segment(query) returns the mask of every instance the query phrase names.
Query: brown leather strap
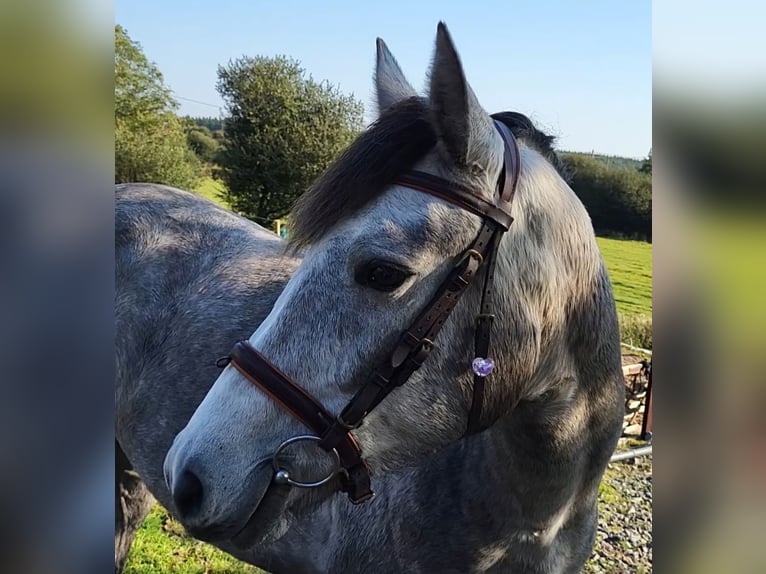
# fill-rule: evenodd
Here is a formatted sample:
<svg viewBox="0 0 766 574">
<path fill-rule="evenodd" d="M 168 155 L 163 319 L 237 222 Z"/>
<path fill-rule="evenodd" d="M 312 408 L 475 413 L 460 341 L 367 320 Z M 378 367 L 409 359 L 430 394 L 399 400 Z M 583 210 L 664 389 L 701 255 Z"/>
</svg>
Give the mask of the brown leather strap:
<svg viewBox="0 0 766 574">
<path fill-rule="evenodd" d="M 512 220 L 510 213 L 504 210 L 504 206 L 489 202 L 459 185 L 427 173 L 413 170 L 399 176 L 394 183 L 414 189 L 434 196 L 458 206 L 483 218 L 487 218 L 498 223 L 505 231 L 510 227 Z"/>
<path fill-rule="evenodd" d="M 476 320 L 474 344 L 475 357 L 489 358 L 492 327 L 494 321 L 492 289 L 498 249 L 504 232 L 508 230 L 513 219 L 510 213 L 511 205 L 520 174 L 520 160 L 519 149 L 514 137 L 507 126 L 495 119 L 495 126 L 504 143 L 504 159 L 502 171 L 498 181 L 494 204 L 488 202 L 462 186 L 422 172 L 412 171 L 398 178 L 396 183 L 416 189 L 452 203 L 484 218 L 484 224 L 478 238 L 472 247 L 483 238 L 485 242 L 480 247 L 480 251 L 485 257 L 485 278 L 482 292 L 480 312 Z M 486 378 L 474 373 L 472 400 L 468 419 L 467 434 L 474 434 L 482 430 L 481 419 Z M 439 299 L 438 295 L 427 308 L 426 312 L 430 312 Z M 425 315 L 421 314 L 420 319 L 415 323 L 416 327 Z M 383 398 L 381 397 L 371 406 L 369 410 Z M 450 308 L 443 318 L 444 321 L 451 310 Z M 411 334 L 414 330 L 412 326 L 407 332 Z"/>
<path fill-rule="evenodd" d="M 325 436 L 323 442 L 325 449 L 342 438 L 344 432 L 357 428 L 367 414 L 376 406 L 396 387 L 404 383 L 420 367 L 432 350 L 434 340 L 462 295 L 478 274 L 489 246 L 494 225 L 485 223 L 477 239 L 460 259 L 433 298 L 411 326 L 403 334 L 388 360 L 378 367 L 368 380 L 349 402 L 337 418 L 332 429 Z"/>
<path fill-rule="evenodd" d="M 480 306 L 480 313 L 476 319 L 474 342 L 474 356 L 488 359 L 490 353 L 492 329 L 495 317 L 493 313 L 493 297 L 494 275 L 500 243 L 505 229 L 497 228 L 492 238 L 493 245 L 490 250 L 485 267 L 485 277 Z M 504 142 L 504 156 L 503 171 L 499 179 L 496 200 L 510 214 L 511 205 L 520 175 L 520 153 L 514 137 L 509 128 L 500 121 L 495 120 L 495 126 Z M 470 435 L 480 432 L 483 428 L 481 417 L 485 392 L 486 378 L 474 373 L 472 398 L 466 434 Z"/>
<path fill-rule="evenodd" d="M 510 205 L 514 197 L 521 171 L 520 150 L 512 133 L 508 127 L 500 121 L 494 120 L 495 126 L 504 142 L 504 156 L 503 173 L 498 183 L 498 200 L 503 203 L 508 205 L 508 211 L 510 214 Z"/>
<path fill-rule="evenodd" d="M 479 314 L 476 319 L 474 339 L 474 355 L 485 359 L 489 358 L 492 328 L 495 316 L 492 312 L 493 288 L 494 271 L 496 266 L 499 243 L 502 238 L 502 232 L 498 231 L 493 235 L 493 247 L 489 250 L 488 259 L 485 265 L 485 277 Z M 473 380 L 473 386 L 472 401 L 468 419 L 467 434 L 474 434 L 482 430 L 481 419 L 486 378 L 474 373 Z"/>
<path fill-rule="evenodd" d="M 262 355 L 252 347 L 248 341 L 238 341 L 230 352 L 231 365 L 248 380 L 271 398 L 286 411 L 320 437 L 324 436 L 333 425 L 335 419 L 326 410 L 321 403 L 294 382 Z M 342 486 L 354 503 L 362 502 L 372 496 L 370 485 L 369 470 L 361 457 L 361 451 L 355 439 L 347 432 L 327 450 L 336 449 L 346 476 L 343 477 Z M 349 480 L 350 475 L 355 478 Z"/>
<path fill-rule="evenodd" d="M 323 405 L 305 390 L 297 385 L 266 358 L 255 350 L 248 341 L 238 341 L 230 352 L 231 363 L 239 372 L 276 402 L 295 418 L 315 433 L 320 434 L 332 424 L 333 418 L 326 410 Z"/>
</svg>

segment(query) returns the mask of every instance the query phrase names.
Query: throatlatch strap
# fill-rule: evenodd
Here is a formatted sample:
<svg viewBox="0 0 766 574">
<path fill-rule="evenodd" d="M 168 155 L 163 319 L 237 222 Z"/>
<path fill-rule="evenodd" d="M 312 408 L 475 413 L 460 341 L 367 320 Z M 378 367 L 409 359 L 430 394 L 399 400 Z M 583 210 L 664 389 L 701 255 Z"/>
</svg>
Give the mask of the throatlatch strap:
<svg viewBox="0 0 766 574">
<path fill-rule="evenodd" d="M 476 319 L 474 346 L 475 357 L 486 359 L 490 358 L 489 353 L 491 340 L 492 328 L 495 316 L 492 312 L 493 308 L 492 302 L 493 298 L 493 281 L 497 258 L 498 247 L 502 237 L 502 230 L 497 230 L 492 239 L 493 245 L 489 252 L 485 270 L 484 283 L 480 308 L 480 313 Z M 474 373 L 473 378 L 473 394 L 466 434 L 475 434 L 481 430 L 481 416 L 486 378 Z"/>
</svg>

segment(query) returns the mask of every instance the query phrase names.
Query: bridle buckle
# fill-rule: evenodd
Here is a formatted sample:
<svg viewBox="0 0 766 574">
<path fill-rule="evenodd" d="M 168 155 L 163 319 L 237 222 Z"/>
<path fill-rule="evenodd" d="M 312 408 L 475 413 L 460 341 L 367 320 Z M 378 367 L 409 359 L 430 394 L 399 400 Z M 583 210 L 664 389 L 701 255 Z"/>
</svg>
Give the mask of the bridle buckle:
<svg viewBox="0 0 766 574">
<path fill-rule="evenodd" d="M 461 266 L 469 257 L 473 257 L 477 258 L 480 266 L 484 263 L 484 257 L 478 250 L 471 248 L 464 252 L 460 260 L 457 262 L 456 267 Z"/>
<path fill-rule="evenodd" d="M 347 431 L 357 430 L 362 424 L 363 420 L 359 421 L 355 424 L 348 423 L 343 417 L 343 413 L 341 411 L 336 417 L 336 423 L 342 428 Z"/>
<path fill-rule="evenodd" d="M 415 362 L 418 366 L 422 365 L 422 364 L 429 355 L 433 349 L 435 345 L 431 340 L 427 338 L 423 338 L 420 343 L 419 347 L 415 353 L 410 356 L 410 359 Z"/>
</svg>

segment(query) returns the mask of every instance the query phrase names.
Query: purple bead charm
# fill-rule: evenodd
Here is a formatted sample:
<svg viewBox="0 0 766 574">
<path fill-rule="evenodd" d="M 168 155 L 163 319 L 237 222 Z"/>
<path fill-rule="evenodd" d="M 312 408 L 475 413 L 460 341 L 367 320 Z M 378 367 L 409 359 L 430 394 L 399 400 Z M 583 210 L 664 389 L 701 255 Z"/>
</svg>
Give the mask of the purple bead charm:
<svg viewBox="0 0 766 574">
<path fill-rule="evenodd" d="M 495 366 L 495 363 L 493 359 L 489 358 L 476 357 L 472 362 L 472 369 L 475 374 L 481 377 L 485 377 L 489 375 L 493 370 Z"/>
</svg>

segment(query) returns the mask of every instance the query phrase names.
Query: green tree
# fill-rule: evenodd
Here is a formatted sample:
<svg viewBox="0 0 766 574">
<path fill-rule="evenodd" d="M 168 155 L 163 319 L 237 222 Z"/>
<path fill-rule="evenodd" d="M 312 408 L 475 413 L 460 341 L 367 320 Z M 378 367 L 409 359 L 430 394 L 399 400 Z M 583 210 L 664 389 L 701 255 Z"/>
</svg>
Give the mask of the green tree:
<svg viewBox="0 0 766 574">
<path fill-rule="evenodd" d="M 132 41 L 123 27 L 116 25 L 115 30 L 115 179 L 116 183 L 131 182 L 149 182 L 162 183 L 187 188 L 193 188 L 198 181 L 200 164 L 188 146 L 181 122 L 175 113 L 178 105 L 172 97 L 170 91 L 164 84 L 162 75 L 156 66 L 147 59 L 138 43 Z"/>
<path fill-rule="evenodd" d="M 584 204 L 591 218 L 595 231 L 603 235 L 616 235 L 641 238 L 651 241 L 652 206 L 652 185 L 651 174 L 632 169 L 611 169 L 596 159 L 584 154 L 565 154 L 563 158 L 572 174 L 571 187 Z"/>
<path fill-rule="evenodd" d="M 184 116 L 184 120 L 201 127 L 204 127 L 213 132 L 219 131 L 223 129 L 223 121 L 221 118 L 207 117 L 200 117 Z"/>
<path fill-rule="evenodd" d="M 194 124 L 188 124 L 185 126 L 187 143 L 190 148 L 197 156 L 202 161 L 208 164 L 215 164 L 218 160 L 218 155 L 222 148 L 220 141 L 214 137 L 212 133 L 207 127 Z"/>
<path fill-rule="evenodd" d="M 317 82 L 305 73 L 298 62 L 283 56 L 273 57 L 242 57 L 219 68 L 217 88 L 226 103 L 228 115 L 224 125 L 225 135 L 223 152 L 219 155 L 222 168 L 222 177 L 227 187 L 227 199 L 236 210 L 264 225 L 287 213 L 295 200 L 328 165 L 362 128 L 363 106 L 352 96 L 344 95 L 335 87 L 325 82 Z"/>
<path fill-rule="evenodd" d="M 645 173 L 652 174 L 652 151 L 651 147 L 648 156 L 642 163 L 639 169 L 640 172 Z"/>
</svg>

